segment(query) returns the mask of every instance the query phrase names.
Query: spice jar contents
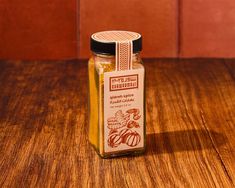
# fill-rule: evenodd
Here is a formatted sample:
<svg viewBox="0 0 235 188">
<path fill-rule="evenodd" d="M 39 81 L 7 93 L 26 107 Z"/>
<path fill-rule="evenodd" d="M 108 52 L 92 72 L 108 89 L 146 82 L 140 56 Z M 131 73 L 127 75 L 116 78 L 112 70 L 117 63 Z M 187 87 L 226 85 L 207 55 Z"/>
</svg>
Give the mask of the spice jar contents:
<svg viewBox="0 0 235 188">
<path fill-rule="evenodd" d="M 89 71 L 89 140 L 100 156 L 106 158 L 129 154 L 138 154 L 144 152 L 145 148 L 145 139 L 146 135 L 145 126 L 145 100 L 144 83 L 145 73 L 139 53 L 142 47 L 142 39 L 140 34 L 132 32 L 122 31 L 104 31 L 92 35 L 91 40 L 91 49 L 94 55 L 90 58 L 88 67 Z"/>
</svg>

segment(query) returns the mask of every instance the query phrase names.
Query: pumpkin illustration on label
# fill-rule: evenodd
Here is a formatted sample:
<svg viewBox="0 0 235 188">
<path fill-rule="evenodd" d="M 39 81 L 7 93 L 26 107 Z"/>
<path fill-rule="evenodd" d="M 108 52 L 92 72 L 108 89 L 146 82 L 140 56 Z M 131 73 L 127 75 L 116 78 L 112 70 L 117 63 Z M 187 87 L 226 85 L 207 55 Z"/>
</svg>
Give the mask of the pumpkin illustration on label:
<svg viewBox="0 0 235 188">
<path fill-rule="evenodd" d="M 140 142 L 141 141 L 141 137 L 136 131 L 128 134 L 124 137 L 125 141 L 125 142 L 128 146 L 133 147 L 137 146 Z"/>
<path fill-rule="evenodd" d="M 125 129 L 121 130 L 119 134 L 122 139 L 122 143 L 125 143 L 125 137 L 129 134 L 133 132 L 134 131 L 132 131 L 129 129 Z"/>
<path fill-rule="evenodd" d="M 110 130 L 108 136 L 108 146 L 115 148 L 122 144 L 124 144 L 130 147 L 134 147 L 138 145 L 140 143 L 141 137 L 139 133 L 134 130 L 140 129 L 140 125 L 138 121 L 141 117 L 139 109 L 132 108 L 123 113 L 122 110 L 118 110 L 113 117 L 109 117 L 107 120 L 107 126 Z"/>
<path fill-rule="evenodd" d="M 117 147 L 118 146 L 122 143 L 122 137 L 118 134 L 114 133 L 116 134 L 112 134 L 109 138 L 108 141 L 108 145 L 113 148 Z"/>
</svg>

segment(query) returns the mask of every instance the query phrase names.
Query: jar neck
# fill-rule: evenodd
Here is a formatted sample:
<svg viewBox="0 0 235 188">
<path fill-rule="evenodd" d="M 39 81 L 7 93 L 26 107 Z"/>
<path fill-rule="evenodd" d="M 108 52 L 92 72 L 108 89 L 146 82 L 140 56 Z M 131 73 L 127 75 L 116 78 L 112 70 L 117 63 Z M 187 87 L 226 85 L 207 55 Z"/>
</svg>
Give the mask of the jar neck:
<svg viewBox="0 0 235 188">
<path fill-rule="evenodd" d="M 93 52 L 93 56 L 96 61 L 110 63 L 115 62 L 115 55 L 100 54 L 96 53 Z M 134 53 L 132 57 L 132 60 L 135 62 L 139 62 L 140 60 L 140 53 Z"/>
</svg>

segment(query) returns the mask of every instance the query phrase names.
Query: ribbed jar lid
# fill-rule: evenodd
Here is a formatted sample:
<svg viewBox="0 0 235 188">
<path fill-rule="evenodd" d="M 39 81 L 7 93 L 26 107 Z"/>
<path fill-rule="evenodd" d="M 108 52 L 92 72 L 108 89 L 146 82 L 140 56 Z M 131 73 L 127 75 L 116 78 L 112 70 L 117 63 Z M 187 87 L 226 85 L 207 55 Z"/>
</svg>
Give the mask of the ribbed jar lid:
<svg viewBox="0 0 235 188">
<path fill-rule="evenodd" d="M 91 36 L 90 43 L 90 47 L 93 52 L 101 54 L 115 55 L 116 42 L 119 42 L 132 41 L 133 45 L 133 53 L 137 53 L 141 51 L 142 49 L 142 37 L 139 33 L 127 31 L 120 31 L 116 30 L 118 31 L 104 31 L 95 33 Z"/>
</svg>

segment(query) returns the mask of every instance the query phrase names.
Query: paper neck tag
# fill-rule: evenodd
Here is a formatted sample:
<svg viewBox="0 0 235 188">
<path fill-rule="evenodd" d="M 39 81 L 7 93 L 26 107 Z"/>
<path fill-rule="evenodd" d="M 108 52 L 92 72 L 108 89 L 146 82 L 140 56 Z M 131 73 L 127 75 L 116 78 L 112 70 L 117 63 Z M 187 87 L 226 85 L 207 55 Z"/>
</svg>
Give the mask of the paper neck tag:
<svg viewBox="0 0 235 188">
<path fill-rule="evenodd" d="M 116 71 L 131 70 L 132 68 L 132 63 L 133 49 L 133 45 L 132 41 L 120 41 L 116 42 L 116 52 L 115 56 L 116 64 Z"/>
</svg>

